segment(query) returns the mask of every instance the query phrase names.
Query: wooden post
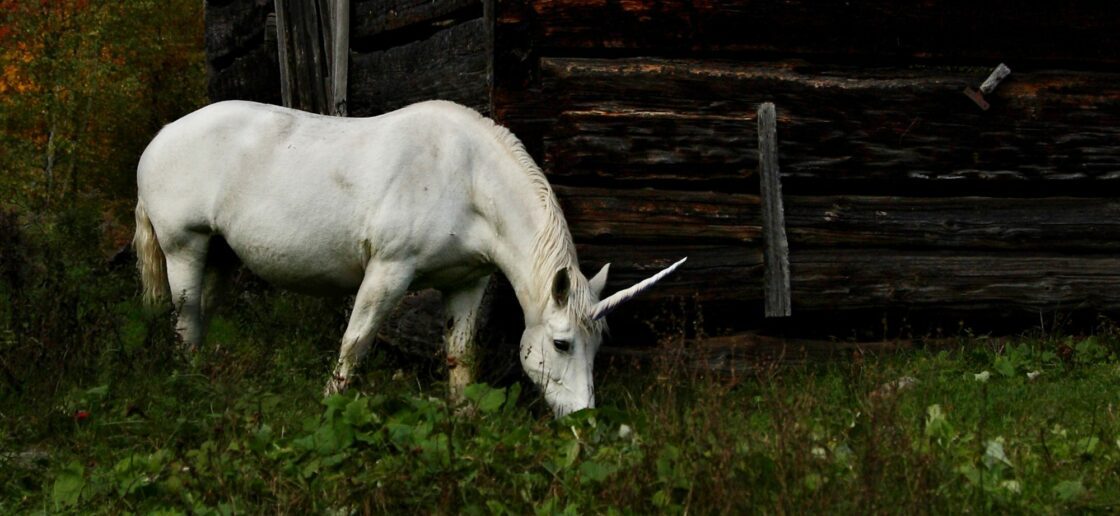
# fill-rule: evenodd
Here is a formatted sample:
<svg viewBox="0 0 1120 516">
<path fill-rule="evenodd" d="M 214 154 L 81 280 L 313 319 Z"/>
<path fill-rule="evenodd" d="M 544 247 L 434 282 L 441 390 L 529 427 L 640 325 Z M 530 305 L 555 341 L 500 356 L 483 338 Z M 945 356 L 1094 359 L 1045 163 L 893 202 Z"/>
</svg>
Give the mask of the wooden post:
<svg viewBox="0 0 1120 516">
<path fill-rule="evenodd" d="M 332 85 L 332 114 L 336 116 L 347 116 L 347 99 L 349 52 L 350 0 L 332 0 L 333 43 L 331 81 Z"/>
<path fill-rule="evenodd" d="M 758 112 L 759 164 L 761 185 L 760 190 L 762 206 L 762 229 L 764 241 L 764 279 L 765 313 L 766 317 L 786 317 L 791 315 L 790 275 L 787 238 L 785 228 L 776 137 L 776 111 L 773 103 L 767 102 L 760 105 Z"/>
<path fill-rule="evenodd" d="M 274 4 L 276 19 L 276 27 L 278 58 L 280 71 L 281 91 L 282 104 L 286 107 L 293 107 L 293 74 L 291 58 L 289 52 L 289 45 L 290 35 L 289 30 L 290 24 L 288 20 L 290 15 L 285 0 L 274 0 Z"/>
</svg>

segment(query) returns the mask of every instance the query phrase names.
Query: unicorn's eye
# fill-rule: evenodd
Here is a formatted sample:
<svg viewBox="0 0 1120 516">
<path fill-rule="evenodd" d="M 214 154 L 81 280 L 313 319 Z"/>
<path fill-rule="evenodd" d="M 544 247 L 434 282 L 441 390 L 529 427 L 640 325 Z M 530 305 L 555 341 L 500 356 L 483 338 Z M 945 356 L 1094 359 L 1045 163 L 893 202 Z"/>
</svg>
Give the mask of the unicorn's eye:
<svg viewBox="0 0 1120 516">
<path fill-rule="evenodd" d="M 561 352 L 566 353 L 570 352 L 571 346 L 571 341 L 565 340 L 554 340 L 553 342 L 554 346 L 557 350 Z"/>
</svg>

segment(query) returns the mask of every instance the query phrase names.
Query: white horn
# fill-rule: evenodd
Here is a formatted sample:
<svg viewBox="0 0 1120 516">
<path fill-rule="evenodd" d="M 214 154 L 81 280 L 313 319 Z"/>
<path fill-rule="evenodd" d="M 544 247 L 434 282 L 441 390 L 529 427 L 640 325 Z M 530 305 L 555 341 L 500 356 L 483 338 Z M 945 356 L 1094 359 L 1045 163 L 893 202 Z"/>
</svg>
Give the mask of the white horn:
<svg viewBox="0 0 1120 516">
<path fill-rule="evenodd" d="M 687 257 L 680 260 L 652 276 L 626 289 L 620 291 L 599 302 L 591 311 L 591 320 L 597 320 L 603 317 L 612 311 L 624 302 L 634 297 L 665 277 L 686 261 Z"/>
</svg>

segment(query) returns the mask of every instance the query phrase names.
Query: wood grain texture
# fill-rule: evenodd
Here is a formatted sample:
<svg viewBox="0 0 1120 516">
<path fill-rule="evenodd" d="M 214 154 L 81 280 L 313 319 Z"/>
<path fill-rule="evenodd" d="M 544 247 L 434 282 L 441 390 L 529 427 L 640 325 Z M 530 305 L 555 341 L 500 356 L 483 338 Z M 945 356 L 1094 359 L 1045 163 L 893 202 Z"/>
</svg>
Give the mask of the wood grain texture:
<svg viewBox="0 0 1120 516">
<path fill-rule="evenodd" d="M 939 0 L 836 2 L 824 0 L 730 0 L 717 2 L 618 0 L 528 0 L 499 3 L 503 9 L 526 11 L 534 31 L 533 45 L 544 55 L 586 53 L 622 55 L 801 55 L 818 59 L 858 58 L 880 62 L 899 59 L 974 63 L 1003 60 L 1015 64 L 1061 61 L 1064 65 L 1098 66 L 1120 63 L 1120 4 L 1105 2 L 1042 2 Z"/>
<path fill-rule="evenodd" d="M 829 248 L 840 254 L 846 248 L 861 247 L 867 248 L 886 247 L 920 250 L 940 249 L 947 250 L 1038 251 L 1082 253 L 1120 253 L 1120 200 L 1113 198 L 998 198 L 964 197 L 936 198 L 848 196 L 786 196 L 786 221 L 791 245 L 794 249 Z"/>
<path fill-rule="evenodd" d="M 583 188 L 556 186 L 554 188 L 574 238 L 578 241 L 608 244 L 687 242 L 697 244 L 732 243 L 748 246 L 760 245 L 759 198 L 753 195 L 642 189 L 638 190 Z"/>
<path fill-rule="evenodd" d="M 237 0 L 226 2 L 207 2 L 205 6 L 205 46 L 208 63 L 220 70 L 226 67 L 235 59 L 257 50 L 264 42 L 266 19 L 274 9 L 274 0 Z"/>
<path fill-rule="evenodd" d="M 418 101 L 437 99 L 451 100 L 485 112 L 489 112 L 489 93 L 487 77 L 486 34 L 483 20 L 480 18 L 439 31 L 429 38 L 384 50 L 352 55 L 349 82 L 350 110 L 351 116 L 371 116 L 397 109 Z"/>
<path fill-rule="evenodd" d="M 1109 255 L 1070 255 L 1050 253 L 927 251 L 905 251 L 890 249 L 820 249 L 804 250 L 790 249 L 792 310 L 798 314 L 884 309 L 985 311 L 1006 310 L 1025 312 L 1090 309 L 1108 314 L 1120 314 L 1120 259 Z M 608 262 L 612 264 L 608 292 L 623 288 L 651 274 L 680 257 L 689 256 L 687 264 L 644 297 L 644 302 L 675 297 L 693 299 L 705 304 L 736 303 L 759 303 L 763 300 L 761 252 L 734 246 L 686 246 L 665 244 L 619 248 L 614 246 L 578 245 L 578 250 L 584 270 L 592 270 Z"/>
<path fill-rule="evenodd" d="M 210 69 L 208 85 L 208 95 L 211 102 L 227 100 L 247 100 L 280 105 L 281 99 L 279 68 L 275 48 L 268 48 L 263 45 L 248 53 L 235 58 L 222 69 Z"/>
<path fill-rule="evenodd" d="M 1012 308 L 1029 312 L 1060 310 L 1092 309 L 1111 314 L 1120 313 L 1120 259 L 1111 256 L 1007 253 L 921 252 L 884 249 L 835 250 L 792 251 L 791 262 L 794 311 L 805 310 L 837 311 L 884 307 L 904 307 L 918 310 L 935 308 L 979 311 Z"/>
<path fill-rule="evenodd" d="M 936 68 L 915 69 L 821 68 L 795 63 L 741 63 L 693 60 L 545 58 L 541 62 L 541 96 L 550 102 L 506 107 L 501 110 L 514 127 L 523 122 L 541 129 L 542 166 L 558 181 L 583 184 L 657 181 L 700 182 L 723 181 L 742 187 L 756 182 L 754 161 L 740 149 L 754 147 L 754 106 L 770 99 L 782 107 L 782 180 L 789 193 L 827 192 L 1016 195 L 1051 195 L 1064 191 L 1100 192 L 1100 188 L 1120 189 L 1120 80 L 1120 74 L 1046 71 L 1015 73 L 991 96 L 992 110 L 981 113 L 960 91 L 975 74 Z"/>
<path fill-rule="evenodd" d="M 481 0 L 352 0 L 351 5 L 352 23 L 351 28 L 354 38 L 365 38 L 411 27 L 420 24 L 440 23 L 445 25 L 449 19 L 454 19 L 462 10 L 481 10 Z"/>
<path fill-rule="evenodd" d="M 776 108 L 773 103 L 765 102 L 760 105 L 757 112 L 758 155 L 760 184 L 761 210 L 763 233 L 765 276 L 764 275 L 765 312 L 767 317 L 785 317 L 791 315 L 790 300 L 790 279 L 788 247 L 781 186 L 776 125 Z"/>
</svg>

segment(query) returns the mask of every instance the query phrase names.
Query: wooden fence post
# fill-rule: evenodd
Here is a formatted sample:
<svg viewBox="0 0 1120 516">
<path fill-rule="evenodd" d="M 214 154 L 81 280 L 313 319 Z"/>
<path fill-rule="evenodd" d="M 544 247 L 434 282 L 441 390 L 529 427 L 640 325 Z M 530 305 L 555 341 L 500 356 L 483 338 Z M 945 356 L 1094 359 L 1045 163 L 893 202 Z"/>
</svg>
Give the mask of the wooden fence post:
<svg viewBox="0 0 1120 516">
<path fill-rule="evenodd" d="M 332 63 L 331 75 L 332 93 L 332 114 L 336 116 L 347 116 L 347 101 L 349 48 L 350 0 L 332 0 L 333 50 L 331 57 Z"/>
<path fill-rule="evenodd" d="M 285 106 L 322 114 L 345 114 L 348 60 L 349 54 L 349 0 L 274 0 L 278 51 L 280 66 L 282 100 Z"/>
<path fill-rule="evenodd" d="M 767 102 L 760 105 L 758 109 L 759 166 L 761 183 L 760 190 L 762 206 L 762 226 L 765 249 L 764 254 L 764 279 L 765 313 L 766 317 L 786 317 L 791 315 L 790 272 L 789 268 L 788 245 L 785 228 L 776 137 L 776 111 L 773 103 Z"/>
</svg>

